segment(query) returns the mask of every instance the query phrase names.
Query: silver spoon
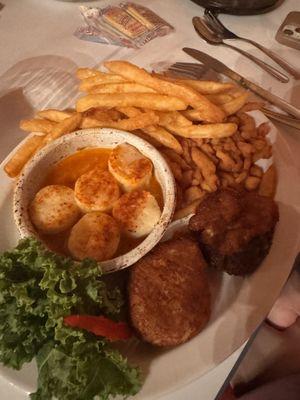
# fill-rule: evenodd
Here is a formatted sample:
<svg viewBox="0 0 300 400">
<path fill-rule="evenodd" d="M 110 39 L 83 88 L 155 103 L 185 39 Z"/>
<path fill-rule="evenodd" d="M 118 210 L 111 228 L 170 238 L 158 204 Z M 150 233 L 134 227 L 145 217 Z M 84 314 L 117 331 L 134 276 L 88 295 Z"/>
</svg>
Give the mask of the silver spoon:
<svg viewBox="0 0 300 400">
<path fill-rule="evenodd" d="M 216 32 L 219 37 L 223 39 L 237 39 L 249 43 L 253 45 L 259 49 L 267 55 L 287 72 L 291 74 L 295 79 L 300 79 L 300 70 L 296 70 L 294 67 L 284 60 L 279 56 L 262 45 L 250 39 L 245 38 L 237 35 L 225 27 L 218 18 L 211 10 L 206 9 L 204 14 L 205 18 L 212 30 Z"/>
<path fill-rule="evenodd" d="M 234 46 L 228 44 L 223 41 L 217 34 L 213 32 L 202 18 L 198 17 L 193 17 L 193 24 L 196 31 L 199 35 L 201 37 L 208 43 L 214 45 L 222 45 L 228 47 L 237 51 L 254 62 L 267 72 L 280 81 L 286 84 L 289 80 L 288 76 L 287 76 L 275 68 L 268 64 L 245 51 Z"/>
</svg>

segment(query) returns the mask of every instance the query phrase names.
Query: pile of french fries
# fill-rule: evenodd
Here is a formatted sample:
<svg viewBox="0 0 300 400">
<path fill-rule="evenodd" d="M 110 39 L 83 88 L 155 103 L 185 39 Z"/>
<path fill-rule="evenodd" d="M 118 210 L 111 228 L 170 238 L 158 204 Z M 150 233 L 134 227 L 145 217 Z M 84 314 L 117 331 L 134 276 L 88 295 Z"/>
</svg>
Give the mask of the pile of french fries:
<svg viewBox="0 0 300 400">
<path fill-rule="evenodd" d="M 79 68 L 76 73 L 79 80 L 79 90 L 86 94 L 78 99 L 74 110 L 60 110 L 50 109 L 38 111 L 35 118 L 21 121 L 20 128 L 31 134 L 7 163 L 4 169 L 10 177 L 17 177 L 29 159 L 44 146 L 63 135 L 79 129 L 92 128 L 114 128 L 129 131 L 149 141 L 163 154 L 173 173 L 177 184 L 178 200 L 175 218 L 179 218 L 193 212 L 207 192 L 215 191 L 220 187 L 244 186 L 248 190 L 256 190 L 265 195 L 274 196 L 276 181 L 275 169 L 271 167 L 265 174 L 255 163 L 258 159 L 271 157 L 272 149 L 266 138 L 269 128 L 265 123 L 256 128 L 253 118 L 244 112 L 261 107 L 260 103 L 247 103 L 249 93 L 230 83 L 183 79 L 151 73 L 125 61 L 109 61 L 104 63 L 108 73 L 90 68 Z"/>
</svg>

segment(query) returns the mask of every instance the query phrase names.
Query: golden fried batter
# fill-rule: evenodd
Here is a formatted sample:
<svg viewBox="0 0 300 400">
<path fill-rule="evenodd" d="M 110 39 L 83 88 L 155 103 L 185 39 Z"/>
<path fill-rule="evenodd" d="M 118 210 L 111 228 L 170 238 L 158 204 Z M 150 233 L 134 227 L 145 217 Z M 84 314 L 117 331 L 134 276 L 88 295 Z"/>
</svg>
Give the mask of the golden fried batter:
<svg viewBox="0 0 300 400">
<path fill-rule="evenodd" d="M 143 340 L 158 346 L 174 346 L 185 342 L 200 332 L 208 321 L 210 313 L 210 293 L 205 270 L 206 265 L 197 244 L 194 240 L 185 237 L 168 241 L 158 245 L 132 268 L 129 283 L 129 293 L 130 315 L 132 324 Z"/>
<path fill-rule="evenodd" d="M 242 275 L 252 272 L 261 262 L 268 252 L 271 246 L 274 229 L 279 217 L 277 204 L 270 198 L 262 196 L 254 192 L 248 192 L 244 190 L 226 189 L 221 189 L 205 197 L 198 207 L 195 215 L 189 220 L 189 228 L 195 232 L 201 248 L 210 264 L 231 274 Z"/>
</svg>

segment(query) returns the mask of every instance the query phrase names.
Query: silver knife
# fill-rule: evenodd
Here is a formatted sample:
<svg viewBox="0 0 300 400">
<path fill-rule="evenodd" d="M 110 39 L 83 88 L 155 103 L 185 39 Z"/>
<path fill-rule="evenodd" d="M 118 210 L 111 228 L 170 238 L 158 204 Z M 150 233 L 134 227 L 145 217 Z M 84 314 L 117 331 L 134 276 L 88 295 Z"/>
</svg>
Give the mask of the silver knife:
<svg viewBox="0 0 300 400">
<path fill-rule="evenodd" d="M 207 54 L 195 49 L 185 47 L 182 50 L 189 55 L 198 61 L 219 73 L 223 74 L 227 76 L 238 83 L 245 88 L 251 90 L 258 95 L 273 104 L 277 106 L 286 112 L 292 115 L 297 118 L 300 118 L 300 110 L 291 104 L 275 95 L 271 93 L 252 82 L 241 76 L 241 75 L 234 71 L 218 60 L 212 57 Z"/>
</svg>

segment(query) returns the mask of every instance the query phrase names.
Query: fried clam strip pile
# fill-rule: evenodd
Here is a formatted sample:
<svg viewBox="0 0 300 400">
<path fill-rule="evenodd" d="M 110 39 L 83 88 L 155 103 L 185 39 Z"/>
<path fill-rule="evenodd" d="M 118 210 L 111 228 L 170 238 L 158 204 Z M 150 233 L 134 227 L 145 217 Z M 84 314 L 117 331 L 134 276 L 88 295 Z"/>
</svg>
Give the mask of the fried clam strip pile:
<svg viewBox="0 0 300 400">
<path fill-rule="evenodd" d="M 21 121 L 20 128 L 26 132 L 31 133 L 26 140 L 15 152 L 5 166 L 6 173 L 11 177 L 17 177 L 29 159 L 42 147 L 63 135 L 79 129 L 108 127 L 129 131 L 149 141 L 163 153 L 174 174 L 178 187 L 178 210 L 183 209 L 177 215 L 181 216 L 192 210 L 206 192 L 214 191 L 220 186 L 243 184 L 250 190 L 258 188 L 263 174 L 260 168 L 254 165 L 255 160 L 261 157 L 270 157 L 271 149 L 265 138 L 268 129 L 265 125 L 256 129 L 252 118 L 243 112 L 243 107 L 258 108 L 258 104 L 247 104 L 248 93 L 230 83 L 181 79 L 151 73 L 128 62 L 122 61 L 110 61 L 103 64 L 109 72 L 103 72 L 90 68 L 79 68 L 76 73 L 79 80 L 79 90 L 85 94 L 77 100 L 75 109 L 66 110 L 46 109 L 37 112 L 35 118 Z"/>
<path fill-rule="evenodd" d="M 193 212 L 207 193 L 211 193 L 222 187 L 244 188 L 250 191 L 257 191 L 261 195 L 274 197 L 276 187 L 276 171 L 273 165 L 264 173 L 261 167 L 256 165 L 256 161 L 262 159 L 269 159 L 272 155 L 272 147 L 266 136 L 270 129 L 268 123 L 264 123 L 257 127 L 253 118 L 241 110 L 235 115 L 228 118 L 238 124 L 238 129 L 231 137 L 218 139 L 179 139 L 183 149 L 183 154 L 179 155 L 170 149 L 159 149 L 164 155 L 175 177 L 177 185 L 177 210 L 175 214 L 175 219 L 181 218 Z M 254 105 L 247 103 L 247 110 Z"/>
</svg>

